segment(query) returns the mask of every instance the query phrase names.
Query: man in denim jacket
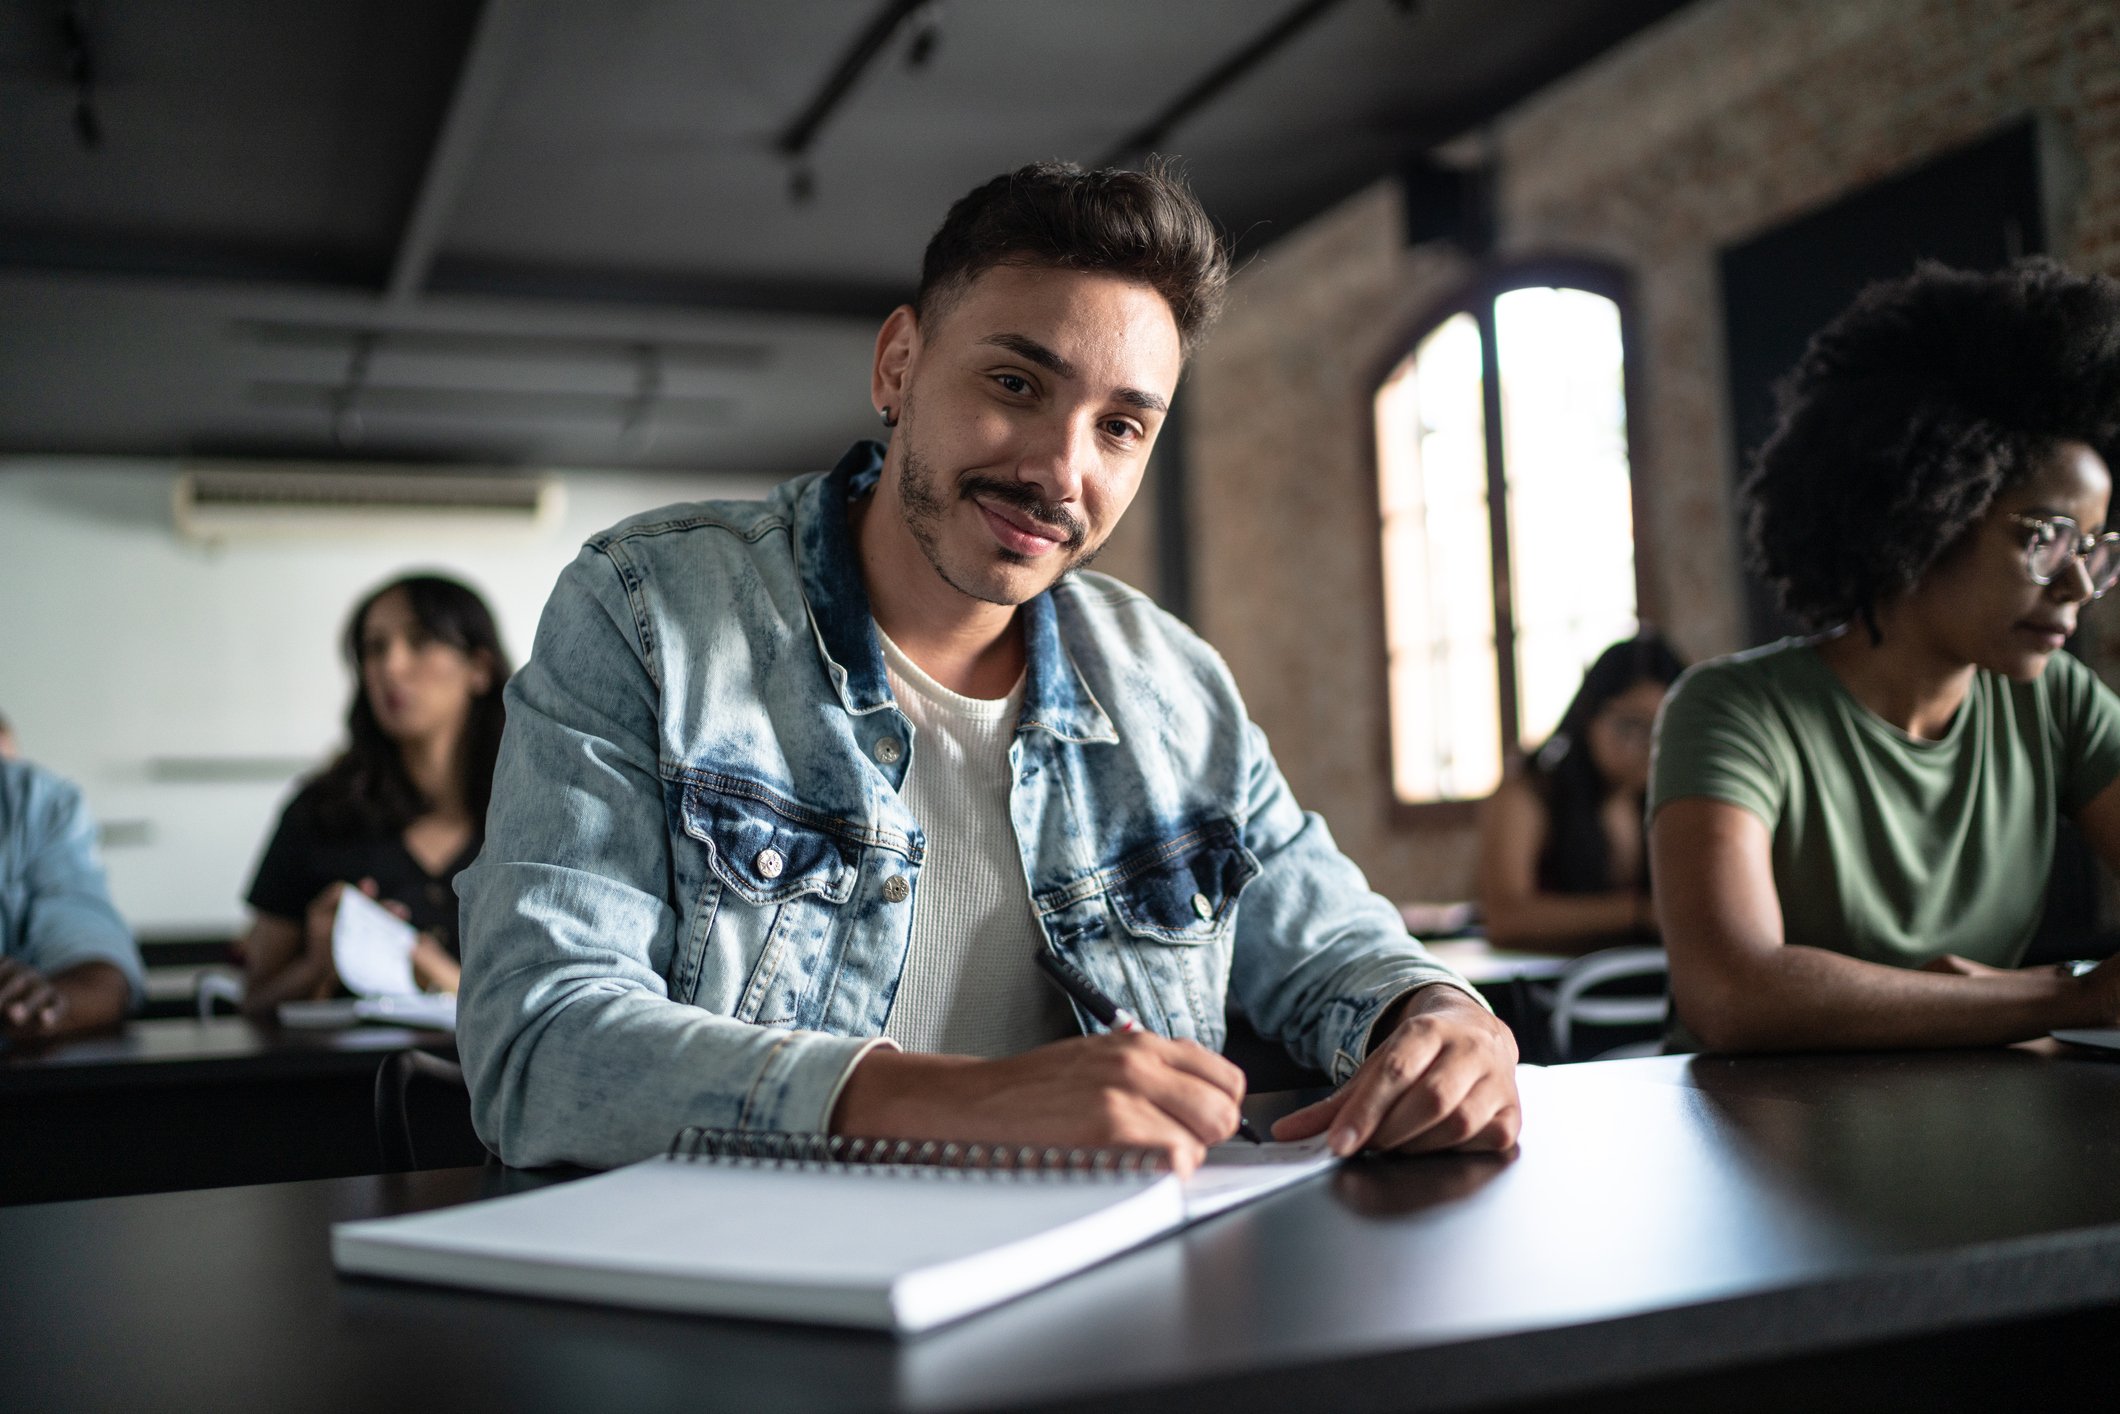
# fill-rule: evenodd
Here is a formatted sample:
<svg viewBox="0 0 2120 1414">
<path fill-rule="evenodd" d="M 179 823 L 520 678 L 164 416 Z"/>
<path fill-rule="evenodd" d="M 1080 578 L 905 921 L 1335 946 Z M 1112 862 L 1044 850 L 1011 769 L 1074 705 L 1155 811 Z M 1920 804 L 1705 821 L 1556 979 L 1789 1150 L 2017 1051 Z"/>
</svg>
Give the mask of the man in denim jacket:
<svg viewBox="0 0 2120 1414">
<path fill-rule="evenodd" d="M 685 1125 L 1063 1145 L 1147 1144 L 1186 1169 L 1237 1128 L 1244 1077 L 1220 1055 L 1227 997 L 1267 1036 L 1342 1085 L 1276 1128 L 1283 1139 L 1329 1132 L 1332 1148 L 1508 1148 L 1518 1131 L 1513 1040 L 1466 984 L 1429 956 L 1290 793 L 1217 654 L 1143 598 L 1106 577 L 1077 573 L 1133 499 L 1188 351 L 1218 308 L 1228 266 L 1210 223 L 1187 191 L 1166 175 L 1039 164 L 991 181 L 957 203 L 927 251 L 917 303 L 894 311 L 877 338 L 871 397 L 891 435 L 757 503 L 682 504 L 637 517 L 591 539 L 552 593 L 529 665 L 514 680 L 483 855 L 461 878 L 464 968 L 459 1035 L 480 1134 L 511 1164 L 619 1164 L 659 1150 Z M 1106 1032 L 1038 974 L 1039 949 L 1068 960 L 1145 1028 Z"/>
<path fill-rule="evenodd" d="M 74 1034 L 113 1027 L 142 999 L 143 975 L 139 949 L 112 903 L 96 846 L 96 829 L 79 788 L 54 773 L 16 758 L 11 729 L 0 719 L 0 1035 L 14 1045 L 32 1047 Z"/>
</svg>

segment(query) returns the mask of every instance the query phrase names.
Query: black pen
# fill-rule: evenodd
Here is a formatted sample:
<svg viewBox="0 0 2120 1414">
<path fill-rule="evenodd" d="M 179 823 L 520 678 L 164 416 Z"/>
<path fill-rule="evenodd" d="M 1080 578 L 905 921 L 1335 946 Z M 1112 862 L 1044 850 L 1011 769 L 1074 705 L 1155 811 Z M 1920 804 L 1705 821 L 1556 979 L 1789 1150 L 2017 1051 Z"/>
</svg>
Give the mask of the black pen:
<svg viewBox="0 0 2120 1414">
<path fill-rule="evenodd" d="M 1132 1012 L 1119 1005 L 1103 992 L 1078 968 L 1048 949 L 1040 949 L 1035 953 L 1038 964 L 1067 994 L 1110 1031 L 1117 1033 L 1138 1032 L 1146 1029 Z M 1238 1134 L 1255 1145 L 1265 1142 L 1248 1119 L 1240 1115 Z"/>
</svg>

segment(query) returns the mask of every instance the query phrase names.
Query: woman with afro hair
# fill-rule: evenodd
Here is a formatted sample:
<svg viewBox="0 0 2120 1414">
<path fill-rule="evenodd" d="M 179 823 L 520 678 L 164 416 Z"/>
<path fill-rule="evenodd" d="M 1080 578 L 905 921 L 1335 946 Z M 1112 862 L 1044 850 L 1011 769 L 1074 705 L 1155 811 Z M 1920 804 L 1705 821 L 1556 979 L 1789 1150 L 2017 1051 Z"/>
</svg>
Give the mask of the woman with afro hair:
<svg viewBox="0 0 2120 1414">
<path fill-rule="evenodd" d="M 2120 700 L 2063 648 L 2085 608 L 2120 579 L 2120 536 L 2106 529 L 2120 439 L 2120 283 L 2036 259 L 1993 274 L 1924 266 L 1907 278 L 1873 286 L 1818 335 L 1779 390 L 1780 419 L 1744 485 L 1754 563 L 1812 635 L 1695 667 L 1675 685 L 1659 721 L 1648 803 L 1657 904 L 1671 966 L 1675 1044 L 1719 1050 L 1951 1046 L 2010 1043 L 2058 1028 L 2120 1026 L 2120 963 L 2014 969 L 2040 918 L 2059 815 L 2069 815 L 2108 865 L 2120 866 Z"/>
</svg>

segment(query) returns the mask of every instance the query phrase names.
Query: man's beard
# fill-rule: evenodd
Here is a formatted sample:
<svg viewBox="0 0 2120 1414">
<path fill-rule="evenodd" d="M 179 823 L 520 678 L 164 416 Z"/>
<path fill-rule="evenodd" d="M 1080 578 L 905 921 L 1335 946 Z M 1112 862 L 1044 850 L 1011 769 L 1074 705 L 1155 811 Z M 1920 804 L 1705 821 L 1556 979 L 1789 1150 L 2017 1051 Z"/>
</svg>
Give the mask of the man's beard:
<svg viewBox="0 0 2120 1414">
<path fill-rule="evenodd" d="M 1088 528 L 1077 515 L 1048 501 L 1024 483 L 976 475 L 963 477 L 952 487 L 942 487 L 940 475 L 916 451 L 909 436 L 912 410 L 909 403 L 902 414 L 900 436 L 906 438 L 899 494 L 907 529 L 940 578 L 960 593 L 983 602 L 1013 607 L 1019 600 L 965 581 L 945 564 L 940 551 L 940 524 L 955 502 L 981 497 L 1009 506 L 1040 527 L 1058 532 L 1063 538 L 1054 553 L 1062 558 L 1063 566 L 1052 582 L 1091 563 L 1104 545 L 1086 546 Z M 995 544 L 995 554 L 1008 563 L 1028 566 L 1036 560 Z"/>
</svg>

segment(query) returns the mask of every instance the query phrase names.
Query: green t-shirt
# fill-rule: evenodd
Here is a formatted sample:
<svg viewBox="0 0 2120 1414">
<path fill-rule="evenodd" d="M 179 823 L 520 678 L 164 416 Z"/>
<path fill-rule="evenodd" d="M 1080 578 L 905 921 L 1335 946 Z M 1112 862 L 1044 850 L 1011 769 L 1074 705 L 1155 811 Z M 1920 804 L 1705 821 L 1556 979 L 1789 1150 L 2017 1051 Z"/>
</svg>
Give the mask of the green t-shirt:
<svg viewBox="0 0 2120 1414">
<path fill-rule="evenodd" d="M 2059 814 L 2073 814 L 2120 774 L 2120 700 L 2071 654 L 2057 652 L 2037 681 L 2020 684 L 1983 669 L 1941 740 L 1917 741 L 1857 702 L 1807 640 L 1791 640 L 1695 667 L 1674 685 L 1658 724 L 1647 810 L 1682 797 L 1704 796 L 1746 808 L 1767 824 L 1786 941 L 1905 967 L 1948 952 L 1998 966 L 2014 966 L 2040 921 Z"/>
</svg>

